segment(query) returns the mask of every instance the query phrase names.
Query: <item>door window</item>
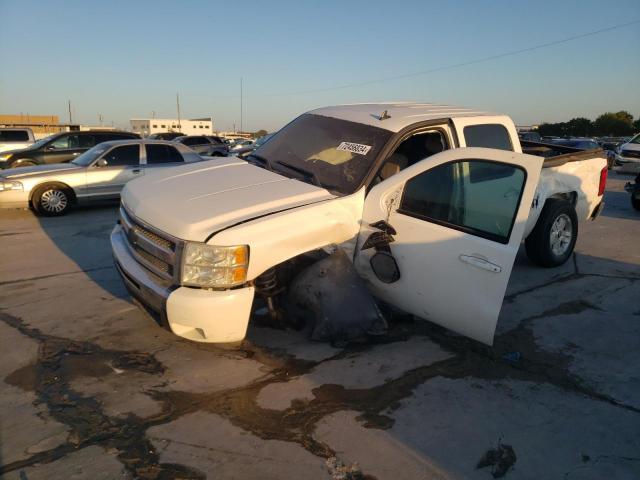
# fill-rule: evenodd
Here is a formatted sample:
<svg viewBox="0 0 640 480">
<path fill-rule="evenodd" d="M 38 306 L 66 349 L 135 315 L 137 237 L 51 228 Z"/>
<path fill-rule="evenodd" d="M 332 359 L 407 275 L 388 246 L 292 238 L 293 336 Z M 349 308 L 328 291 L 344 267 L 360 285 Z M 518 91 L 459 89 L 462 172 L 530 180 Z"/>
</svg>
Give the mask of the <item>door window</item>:
<svg viewBox="0 0 640 480">
<path fill-rule="evenodd" d="M 78 138 L 78 148 L 91 148 L 96 145 L 96 139 L 94 135 L 79 135 Z"/>
<path fill-rule="evenodd" d="M 492 148 L 510 151 L 514 151 L 509 134 L 507 130 L 503 125 L 497 124 L 482 124 L 480 125 L 470 125 L 463 128 L 465 142 L 467 147 L 477 147 Z"/>
<path fill-rule="evenodd" d="M 139 165 L 139 157 L 140 149 L 139 145 L 126 145 L 117 147 L 111 150 L 103 157 L 107 162 L 107 166 L 135 166 Z"/>
<path fill-rule="evenodd" d="M 169 145 L 157 144 L 148 144 L 146 146 L 147 164 L 158 164 L 178 162 L 183 162 L 183 159 L 180 153 L 173 147 Z"/>
<path fill-rule="evenodd" d="M 526 172 L 519 167 L 502 163 L 479 160 L 465 160 L 440 165 L 411 179 L 406 183 L 399 212 L 404 214 L 449 227 L 502 243 L 508 243 L 525 184 Z"/>
<path fill-rule="evenodd" d="M 78 135 L 65 135 L 60 137 L 51 143 L 50 147 L 57 150 L 59 149 L 63 149 L 78 148 L 79 143 Z"/>
</svg>

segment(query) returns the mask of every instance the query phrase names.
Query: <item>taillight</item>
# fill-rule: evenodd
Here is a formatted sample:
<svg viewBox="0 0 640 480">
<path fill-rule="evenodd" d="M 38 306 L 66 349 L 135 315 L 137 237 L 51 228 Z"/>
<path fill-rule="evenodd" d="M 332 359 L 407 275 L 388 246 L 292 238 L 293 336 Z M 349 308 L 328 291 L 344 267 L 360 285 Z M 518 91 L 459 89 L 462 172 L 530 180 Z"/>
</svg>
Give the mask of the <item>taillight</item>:
<svg viewBox="0 0 640 480">
<path fill-rule="evenodd" d="M 606 185 L 607 177 L 608 170 L 606 166 L 601 170 L 600 175 L 600 179 L 599 183 L 598 196 L 602 196 L 604 194 Z"/>
</svg>

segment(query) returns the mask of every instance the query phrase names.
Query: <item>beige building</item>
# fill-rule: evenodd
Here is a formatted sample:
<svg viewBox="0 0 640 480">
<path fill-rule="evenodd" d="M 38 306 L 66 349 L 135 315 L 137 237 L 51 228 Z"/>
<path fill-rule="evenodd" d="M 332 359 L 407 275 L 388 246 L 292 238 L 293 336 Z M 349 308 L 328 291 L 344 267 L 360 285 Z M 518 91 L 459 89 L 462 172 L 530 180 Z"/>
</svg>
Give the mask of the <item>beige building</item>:
<svg viewBox="0 0 640 480">
<path fill-rule="evenodd" d="M 0 114 L 0 127 L 30 127 L 36 137 L 40 137 L 68 130 L 70 126 L 59 123 L 59 119 L 57 115 L 30 115 Z"/>
</svg>

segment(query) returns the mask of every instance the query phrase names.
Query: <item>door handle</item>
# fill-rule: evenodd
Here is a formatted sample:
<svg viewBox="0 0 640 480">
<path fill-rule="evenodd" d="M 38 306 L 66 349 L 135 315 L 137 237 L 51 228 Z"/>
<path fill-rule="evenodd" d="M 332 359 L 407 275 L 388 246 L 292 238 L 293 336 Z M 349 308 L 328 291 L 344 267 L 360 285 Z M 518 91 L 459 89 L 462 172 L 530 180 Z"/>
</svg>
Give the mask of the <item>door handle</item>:
<svg viewBox="0 0 640 480">
<path fill-rule="evenodd" d="M 476 256 L 468 255 L 460 255 L 459 259 L 463 262 L 494 273 L 499 273 L 503 270 L 501 267 L 486 260 Z"/>
</svg>

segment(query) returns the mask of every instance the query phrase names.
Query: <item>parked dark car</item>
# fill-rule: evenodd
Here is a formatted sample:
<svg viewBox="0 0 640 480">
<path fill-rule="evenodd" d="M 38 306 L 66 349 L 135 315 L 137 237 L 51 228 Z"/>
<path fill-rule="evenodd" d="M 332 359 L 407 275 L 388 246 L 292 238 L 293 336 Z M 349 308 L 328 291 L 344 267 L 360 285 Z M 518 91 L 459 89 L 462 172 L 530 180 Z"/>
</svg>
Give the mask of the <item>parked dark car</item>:
<svg viewBox="0 0 640 480">
<path fill-rule="evenodd" d="M 208 136 L 184 136 L 173 139 L 173 141 L 180 143 L 189 147 L 197 153 L 204 156 L 226 156 L 228 152 L 228 147 L 221 143 L 217 142 Z"/>
<path fill-rule="evenodd" d="M 185 136 L 184 135 L 184 134 L 180 132 L 161 132 L 159 133 L 152 134 L 147 137 L 147 138 L 151 140 L 164 140 L 171 141 L 179 137 Z"/>
<path fill-rule="evenodd" d="M 96 145 L 106 141 L 124 140 L 141 138 L 137 134 L 121 131 L 72 131 L 55 134 L 40 140 L 23 149 L 7 151 L 0 154 L 0 169 L 69 162 Z"/>
<path fill-rule="evenodd" d="M 258 138 L 254 142 L 243 145 L 239 145 L 234 147 L 230 150 L 230 154 L 241 158 L 245 158 L 262 145 L 273 136 L 276 133 L 270 133 Z"/>
<path fill-rule="evenodd" d="M 569 139 L 554 140 L 554 143 L 563 146 L 587 150 L 600 148 L 600 145 L 594 140 L 590 138 L 572 138 Z"/>
<path fill-rule="evenodd" d="M 631 194 L 631 203 L 634 209 L 640 211 L 640 173 L 635 177 L 634 183 L 628 182 L 625 186 L 625 190 Z"/>
</svg>

